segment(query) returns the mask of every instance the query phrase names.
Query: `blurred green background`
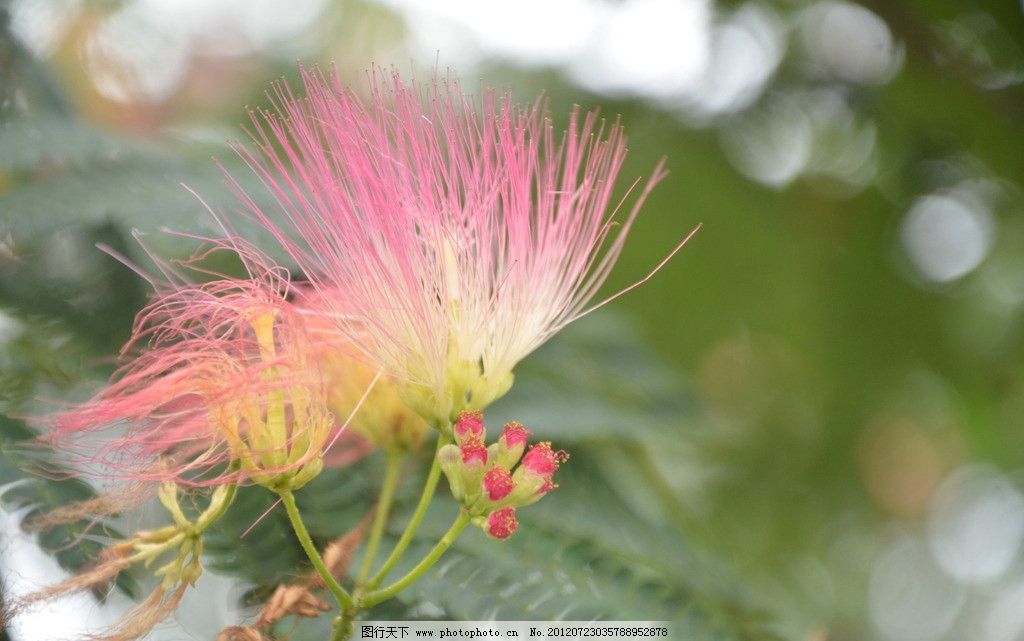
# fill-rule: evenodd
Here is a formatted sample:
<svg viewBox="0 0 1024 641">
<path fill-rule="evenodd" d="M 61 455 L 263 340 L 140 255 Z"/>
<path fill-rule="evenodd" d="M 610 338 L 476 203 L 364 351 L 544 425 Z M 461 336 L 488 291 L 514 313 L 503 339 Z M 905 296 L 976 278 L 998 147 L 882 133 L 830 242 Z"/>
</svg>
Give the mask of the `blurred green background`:
<svg viewBox="0 0 1024 641">
<path fill-rule="evenodd" d="M 552 610 L 506 612 L 507 617 L 555 617 L 604 571 L 600 559 L 622 558 L 590 612 L 620 618 L 671 617 L 718 638 L 942 640 L 1024 638 L 1024 429 L 1024 199 L 1024 7 L 1019 1 L 873 0 L 859 4 L 837 0 L 525 0 L 516 3 L 412 0 L 136 1 L 4 0 L 0 16 L 0 411 L 20 417 L 97 389 L 147 292 L 141 279 L 93 247 L 102 241 L 143 262 L 132 229 L 161 253 L 184 256 L 192 249 L 158 230 L 211 231 L 209 215 L 179 183 L 186 183 L 219 209 L 233 202 L 209 156 L 237 166 L 225 145 L 274 78 L 295 76 L 296 63 L 332 63 L 354 84 L 372 63 L 428 74 L 450 66 L 465 86 L 509 86 L 524 103 L 544 90 L 560 123 L 574 103 L 622 117 L 631 141 L 626 176 L 647 175 L 663 155 L 671 172 L 648 202 L 606 291 L 611 292 L 641 277 L 698 221 L 705 227 L 652 281 L 558 337 L 522 366 L 514 392 L 496 408 L 492 423 L 512 416 L 579 453 L 558 491 L 525 519 L 518 549 L 570 575 Z M 487 616 L 487 602 L 439 604 L 440 581 L 405 604 L 452 616 Z M 562 535 L 566 546 L 545 557 L 536 531 Z M 567 553 L 590 545 L 576 576 Z M 473 537 L 459 549 L 470 557 L 486 543 Z M 344 531 L 351 521 L 324 525 L 324 537 Z M 24 437 L 16 420 L 9 419 L 8 441 Z M 12 504 L 35 505 L 37 493 Z M 275 579 L 248 574 L 253 585 Z"/>
</svg>

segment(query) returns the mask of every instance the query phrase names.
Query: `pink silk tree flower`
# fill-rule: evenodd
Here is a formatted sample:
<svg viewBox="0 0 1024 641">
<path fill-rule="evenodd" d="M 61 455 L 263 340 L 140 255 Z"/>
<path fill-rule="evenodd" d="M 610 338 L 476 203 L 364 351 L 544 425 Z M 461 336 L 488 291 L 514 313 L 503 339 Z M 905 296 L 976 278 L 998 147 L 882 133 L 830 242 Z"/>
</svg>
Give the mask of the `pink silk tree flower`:
<svg viewBox="0 0 1024 641">
<path fill-rule="evenodd" d="M 289 288 L 286 273 L 241 240 L 221 241 L 182 265 L 201 271 L 196 262 L 216 250 L 229 250 L 241 257 L 251 276 L 248 280 L 212 275 L 217 279 L 198 285 L 188 284 L 166 264 L 160 264 L 168 281 L 158 283 L 154 300 L 137 315 L 132 337 L 121 353 L 127 362 L 117 370 L 110 384 L 88 401 L 53 417 L 45 441 L 72 455 L 88 475 L 138 481 L 170 481 L 184 485 L 203 486 L 250 481 L 276 489 L 297 489 L 320 471 L 324 448 L 336 424 L 326 405 L 326 392 L 319 372 L 311 364 L 303 316 L 285 300 Z"/>
<path fill-rule="evenodd" d="M 642 189 L 636 180 L 621 200 L 614 197 L 614 186 L 627 152 L 621 126 L 574 108 L 563 133 L 557 134 L 544 101 L 515 105 L 510 94 L 488 90 L 475 99 L 463 94 L 458 85 L 443 78 L 420 84 L 376 69 L 368 73 L 366 97 L 344 86 L 335 72 L 301 71 L 305 97 L 297 97 L 285 83 L 272 91 L 273 112 L 253 112 L 252 145 L 235 147 L 277 201 L 273 211 L 263 208 L 234 181 L 245 215 L 265 227 L 321 293 L 344 292 L 331 314 L 340 334 L 357 338 L 368 359 L 397 381 L 405 401 L 432 424 L 446 429 L 460 412 L 482 409 L 510 389 L 516 364 L 569 323 L 630 289 L 595 304 L 591 303 L 617 259 L 644 199 L 665 173 L 660 163 Z"/>
</svg>

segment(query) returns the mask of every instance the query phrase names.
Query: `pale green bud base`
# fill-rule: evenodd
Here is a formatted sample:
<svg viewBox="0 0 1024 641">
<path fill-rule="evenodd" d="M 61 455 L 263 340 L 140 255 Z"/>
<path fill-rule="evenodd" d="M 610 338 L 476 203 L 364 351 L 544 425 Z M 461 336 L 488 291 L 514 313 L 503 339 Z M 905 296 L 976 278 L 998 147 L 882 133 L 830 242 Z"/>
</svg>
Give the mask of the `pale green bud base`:
<svg viewBox="0 0 1024 641">
<path fill-rule="evenodd" d="M 168 589 L 180 584 L 194 586 L 202 572 L 201 558 L 204 548 L 202 536 L 209 527 L 226 512 L 234 498 L 237 487 L 233 485 L 220 486 L 213 491 L 207 508 L 193 521 L 187 518 L 178 501 L 176 483 L 164 483 L 158 493 L 158 499 L 171 515 L 175 524 L 155 530 L 137 533 L 131 546 L 135 552 L 129 559 L 129 564 L 140 563 L 147 568 L 158 558 L 171 551 L 176 551 L 175 557 L 169 562 L 154 571 L 154 576 L 162 577 L 161 588 Z"/>
<path fill-rule="evenodd" d="M 463 361 L 456 363 L 449 363 L 446 382 L 443 390 L 436 390 L 423 385 L 412 384 L 399 387 L 399 394 L 406 405 L 443 434 L 451 437 L 451 428 L 460 413 L 467 411 L 481 411 L 511 390 L 514 380 L 514 374 L 510 371 L 494 375 L 485 375 L 481 364 Z"/>
</svg>

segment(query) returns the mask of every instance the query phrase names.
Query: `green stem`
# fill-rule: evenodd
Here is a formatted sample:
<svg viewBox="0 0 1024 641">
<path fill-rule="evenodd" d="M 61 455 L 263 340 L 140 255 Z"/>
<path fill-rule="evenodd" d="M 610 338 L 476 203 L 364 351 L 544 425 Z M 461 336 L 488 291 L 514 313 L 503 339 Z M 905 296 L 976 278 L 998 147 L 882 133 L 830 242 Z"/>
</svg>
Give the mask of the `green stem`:
<svg viewBox="0 0 1024 641">
<path fill-rule="evenodd" d="M 409 522 L 394 549 L 381 567 L 367 583 L 366 589 L 371 590 L 381 583 L 403 554 L 412 540 L 422 520 L 431 501 L 441 474 L 439 453 L 442 447 L 450 442 L 450 438 L 442 432 L 438 438 L 437 447 L 429 473 L 419 502 Z"/>
<path fill-rule="evenodd" d="M 368 594 L 360 601 L 360 608 L 370 607 L 393 597 L 421 577 L 444 553 L 452 544 L 462 531 L 470 522 L 470 517 L 468 513 L 460 509 L 459 515 L 445 534 L 428 554 L 411 570 L 404 576 L 391 585 Z"/>
<path fill-rule="evenodd" d="M 211 504 L 207 508 L 196 520 L 196 526 L 202 533 L 211 525 L 227 512 L 233 502 L 237 492 L 237 484 L 232 484 L 227 486 L 223 494 L 218 496 L 218 490 L 215 490 L 211 498 Z"/>
<path fill-rule="evenodd" d="M 350 638 L 353 631 L 353 615 L 346 611 L 335 619 L 333 623 L 332 635 L 329 641 L 345 641 Z"/>
<path fill-rule="evenodd" d="M 294 496 L 290 490 L 281 490 L 279 493 L 294 531 L 300 543 L 314 567 L 323 580 L 325 585 L 332 593 L 343 611 L 352 608 L 354 604 L 351 597 L 330 572 L 316 548 L 304 524 L 295 501 Z"/>
<path fill-rule="evenodd" d="M 357 585 L 362 585 L 368 577 L 380 543 L 387 520 L 402 464 L 403 458 L 401 453 L 388 453 L 387 466 L 382 487 L 369 537 L 358 576 Z"/>
</svg>

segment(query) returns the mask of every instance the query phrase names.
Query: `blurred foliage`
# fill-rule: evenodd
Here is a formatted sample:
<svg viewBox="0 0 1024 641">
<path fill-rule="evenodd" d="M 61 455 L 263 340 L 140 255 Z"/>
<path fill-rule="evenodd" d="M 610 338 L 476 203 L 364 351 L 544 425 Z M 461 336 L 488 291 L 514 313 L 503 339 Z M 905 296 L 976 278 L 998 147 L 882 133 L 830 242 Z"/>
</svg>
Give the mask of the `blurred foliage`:
<svg viewBox="0 0 1024 641">
<path fill-rule="evenodd" d="M 0 414 L 0 488 L 0 503 L 5 509 L 18 512 L 24 524 L 31 524 L 33 518 L 59 507 L 95 498 L 96 494 L 88 484 L 72 477 L 68 470 L 34 455 L 27 443 L 36 433 L 24 423 Z M 39 532 L 38 543 L 45 550 L 52 553 L 62 568 L 74 572 L 94 562 L 105 541 L 122 538 L 120 533 L 105 523 L 95 523 L 86 518 L 75 522 L 57 525 Z M 117 586 L 130 594 L 135 594 L 135 581 L 129 572 L 118 577 Z M 97 591 L 97 596 L 103 597 L 102 591 Z"/>
<path fill-rule="evenodd" d="M 472 71 L 490 84 L 513 85 L 521 98 L 545 89 L 557 118 L 576 102 L 622 114 L 632 144 L 626 175 L 646 173 L 664 154 L 672 174 L 652 194 L 606 291 L 616 291 L 647 271 L 696 221 L 706 225 L 688 247 L 649 283 L 553 340 L 520 368 L 513 392 L 487 417 L 492 428 L 513 417 L 574 452 L 558 493 L 524 513 L 523 529 L 504 546 L 471 532 L 451 552 L 443 577 L 433 575 L 379 611 L 381 616 L 485 617 L 568 616 L 670 617 L 682 623 L 685 638 L 839 638 L 878 638 L 868 605 L 872 571 L 893 527 L 925 536 L 937 489 L 955 470 L 981 460 L 1015 475 L 1024 463 L 1024 218 L 1024 20 L 1019 3 L 951 0 L 865 0 L 861 3 L 719 0 L 712 20 L 718 25 L 752 8 L 778 26 L 781 57 L 750 102 L 701 118 L 677 106 L 637 97 L 590 96 L 571 84 L 572 74 L 555 68 L 525 68 L 499 56 Z M 117 102 L 92 87 L 79 54 L 92 27 L 125 3 L 90 3 L 43 60 L 7 30 L 6 4 L 0 3 L 0 366 L 0 410 L 12 416 L 38 413 L 97 388 L 145 296 L 145 282 L 93 246 L 102 243 L 146 265 L 132 230 L 162 255 L 182 256 L 190 247 L 158 231 L 163 227 L 203 233 L 213 228 L 208 212 L 178 183 L 186 183 L 217 211 L 233 201 L 210 154 L 247 181 L 221 140 L 235 137 L 244 104 L 260 105 L 267 80 L 294 73 L 294 56 L 273 54 L 195 62 L 183 90 L 161 102 Z M 272 497 L 251 488 L 209 544 L 211 564 L 252 583 L 254 600 L 298 568 L 301 556 L 278 509 L 237 539 L 272 503 Z M 977 205 L 992 237 L 976 264 L 951 279 L 931 276 L 908 242 L 908 214 L 928 196 Z M 306 60 L 358 60 L 342 71 L 353 75 L 373 53 L 389 63 L 403 35 L 402 20 L 376 4 L 351 1 L 334 4 L 317 24 Z M 855 76 L 857 57 L 823 57 L 813 32 L 812 9 L 867 7 L 893 38 L 891 69 L 869 81 Z M 347 470 L 327 472 L 300 496 L 321 543 L 346 531 L 364 514 L 381 472 L 373 457 Z M 7 490 L 15 506 L 48 506 L 89 489 L 34 480 Z M 807 138 L 807 160 L 802 170 L 784 174 L 786 144 Z M 5 452 L 28 435 L 22 422 L 4 419 Z M 423 536 L 444 528 L 447 506 L 438 502 Z M 23 461 L 4 455 L 3 481 L 20 478 L 12 466 Z M 403 495 L 392 536 L 414 497 Z M 497 601 L 475 587 L 477 582 L 493 582 Z"/>
</svg>

